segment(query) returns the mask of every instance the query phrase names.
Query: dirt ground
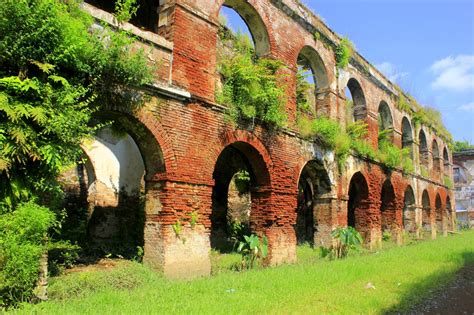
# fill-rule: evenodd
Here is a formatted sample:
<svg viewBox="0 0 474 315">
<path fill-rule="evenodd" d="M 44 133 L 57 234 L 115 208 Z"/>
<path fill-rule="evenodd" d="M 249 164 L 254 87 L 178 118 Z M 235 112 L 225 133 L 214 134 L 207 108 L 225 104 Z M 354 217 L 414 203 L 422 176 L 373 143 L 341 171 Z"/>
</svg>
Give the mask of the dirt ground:
<svg viewBox="0 0 474 315">
<path fill-rule="evenodd" d="M 454 281 L 445 286 L 435 294 L 423 302 L 423 303 L 416 306 L 406 314 L 438 314 L 442 315 L 447 314 L 452 314 L 461 315 L 465 314 L 474 315 L 474 264 L 463 267 L 457 275 Z"/>
</svg>

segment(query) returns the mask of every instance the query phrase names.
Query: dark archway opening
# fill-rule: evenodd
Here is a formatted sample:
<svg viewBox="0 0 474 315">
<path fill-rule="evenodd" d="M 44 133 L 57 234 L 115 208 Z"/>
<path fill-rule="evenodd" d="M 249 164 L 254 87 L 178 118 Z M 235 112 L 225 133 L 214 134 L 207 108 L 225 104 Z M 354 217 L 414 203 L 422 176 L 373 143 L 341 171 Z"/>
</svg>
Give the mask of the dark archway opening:
<svg viewBox="0 0 474 315">
<path fill-rule="evenodd" d="M 402 149 L 407 148 L 409 148 L 410 156 L 411 159 L 414 160 L 413 145 L 413 133 L 411 125 L 409 121 L 406 117 L 403 117 L 402 122 Z"/>
<path fill-rule="evenodd" d="M 441 162 L 441 159 L 439 151 L 439 147 L 436 140 L 433 140 L 432 145 L 433 165 L 433 173 L 438 175 L 439 176 L 442 174 L 443 170 Z"/>
<path fill-rule="evenodd" d="M 419 154 L 420 162 L 421 166 L 425 169 L 422 169 L 422 175 L 424 176 L 428 176 L 429 154 L 429 152 L 426 137 L 424 131 L 421 129 L 419 133 Z"/>
<path fill-rule="evenodd" d="M 446 176 L 450 176 L 450 164 L 448 151 L 446 147 L 445 147 L 443 151 L 443 155 L 444 169 L 444 175 Z"/>
<path fill-rule="evenodd" d="M 298 244 L 307 243 L 311 245 L 315 245 L 320 224 L 324 224 L 328 225 L 328 222 L 321 222 L 323 218 L 322 212 L 327 212 L 325 208 L 329 207 L 329 201 L 326 197 L 331 191 L 331 185 L 329 177 L 322 163 L 314 160 L 306 164 L 301 173 L 298 185 L 298 200 L 296 212 L 297 214 L 296 223 L 294 227 Z"/>
<path fill-rule="evenodd" d="M 354 174 L 350 182 L 349 189 L 349 196 L 347 214 L 347 225 L 353 227 L 361 233 L 366 231 L 368 228 L 367 223 L 364 217 L 366 214 L 368 206 L 368 185 L 366 180 L 362 173 L 358 172 Z"/>
<path fill-rule="evenodd" d="M 425 189 L 422 194 L 422 225 L 424 230 L 427 231 L 431 231 L 431 203 L 430 198 L 428 193 Z"/>
<path fill-rule="evenodd" d="M 453 211 L 450 199 L 450 198 L 448 195 L 446 202 L 446 215 L 447 225 L 448 231 L 454 231 L 453 222 L 454 222 L 453 217 Z"/>
<path fill-rule="evenodd" d="M 354 122 L 360 120 L 365 120 L 367 116 L 366 100 L 362 89 L 358 81 L 352 78 L 348 82 L 345 90 L 346 98 L 346 103 L 348 119 L 348 122 Z"/>
<path fill-rule="evenodd" d="M 247 143 L 237 142 L 226 147 L 219 156 L 215 165 L 213 176 L 215 182 L 212 195 L 211 232 L 210 236 L 211 248 L 218 250 L 222 253 L 229 252 L 235 249 L 238 241 L 242 240 L 243 236 L 254 232 L 255 220 L 252 219 L 258 215 L 258 190 L 269 182 L 265 164 L 257 151 Z"/>
<path fill-rule="evenodd" d="M 385 141 L 388 142 L 393 142 L 393 120 L 392 115 L 390 109 L 388 105 L 385 101 L 382 101 L 379 106 L 378 111 L 378 124 L 379 132 L 378 136 L 379 148 L 381 147 L 381 143 Z"/>
<path fill-rule="evenodd" d="M 415 233 L 417 228 L 416 223 L 416 215 L 415 200 L 415 196 L 413 190 L 410 185 L 405 189 L 404 197 L 403 220 L 403 224 L 405 231 L 411 233 Z"/>
<path fill-rule="evenodd" d="M 159 6 L 162 1 L 154 0 L 137 0 L 137 4 L 138 6 L 136 14 L 131 18 L 130 23 L 144 30 L 153 32 L 157 33 L 158 29 L 159 10 Z M 116 0 L 85 0 L 85 2 L 90 4 L 110 13 L 114 13 L 115 11 Z"/>
<path fill-rule="evenodd" d="M 435 204 L 436 223 L 436 227 L 437 233 L 442 233 L 443 231 L 443 212 L 441 198 L 439 194 L 436 195 Z"/>
<path fill-rule="evenodd" d="M 382 186 L 381 195 L 381 205 L 380 209 L 381 215 L 381 225 L 382 233 L 391 233 L 395 229 L 396 221 L 395 193 L 392 185 L 390 180 L 388 178 Z"/>
</svg>

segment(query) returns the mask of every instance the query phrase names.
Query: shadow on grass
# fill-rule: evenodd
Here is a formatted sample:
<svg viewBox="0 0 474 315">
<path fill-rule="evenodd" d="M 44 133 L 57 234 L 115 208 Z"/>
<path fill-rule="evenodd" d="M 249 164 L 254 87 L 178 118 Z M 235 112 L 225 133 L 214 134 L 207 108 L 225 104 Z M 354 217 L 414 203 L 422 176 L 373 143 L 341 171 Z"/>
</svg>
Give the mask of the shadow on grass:
<svg viewBox="0 0 474 315">
<path fill-rule="evenodd" d="M 465 267 L 474 265 L 474 251 L 469 251 L 462 253 L 463 265 L 458 270 L 452 271 L 444 271 L 428 276 L 421 282 L 412 285 L 409 289 L 404 292 L 399 304 L 386 310 L 382 310 L 380 314 L 407 314 L 416 313 L 415 309 L 428 298 L 434 296 L 448 284 L 455 279 L 456 275 Z"/>
</svg>

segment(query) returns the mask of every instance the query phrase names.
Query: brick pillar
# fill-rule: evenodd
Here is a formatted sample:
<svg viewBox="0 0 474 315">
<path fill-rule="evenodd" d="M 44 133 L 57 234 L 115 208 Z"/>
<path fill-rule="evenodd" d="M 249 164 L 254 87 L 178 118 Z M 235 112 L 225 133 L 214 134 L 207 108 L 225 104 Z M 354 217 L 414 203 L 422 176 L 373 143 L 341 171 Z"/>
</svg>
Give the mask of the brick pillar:
<svg viewBox="0 0 474 315">
<path fill-rule="evenodd" d="M 331 234 L 332 230 L 338 225 L 337 221 L 338 221 L 337 217 L 338 201 L 336 197 L 327 197 L 325 198 L 320 198 L 315 200 L 314 206 L 313 210 L 314 210 L 313 214 L 315 222 L 317 225 L 314 236 L 314 246 L 320 246 L 329 247 L 332 243 L 332 239 Z"/>
<path fill-rule="evenodd" d="M 210 274 L 210 260 L 209 255 L 210 249 L 208 220 L 202 215 L 208 205 L 211 195 L 211 189 L 203 186 L 195 186 L 167 181 L 147 182 L 146 189 L 145 224 L 144 237 L 145 248 L 144 262 L 170 278 L 191 278 L 201 276 L 206 276 Z M 198 211 L 201 218 L 195 225 L 191 226 L 189 215 L 192 211 Z M 204 201 L 202 206 L 199 201 Z"/>
</svg>

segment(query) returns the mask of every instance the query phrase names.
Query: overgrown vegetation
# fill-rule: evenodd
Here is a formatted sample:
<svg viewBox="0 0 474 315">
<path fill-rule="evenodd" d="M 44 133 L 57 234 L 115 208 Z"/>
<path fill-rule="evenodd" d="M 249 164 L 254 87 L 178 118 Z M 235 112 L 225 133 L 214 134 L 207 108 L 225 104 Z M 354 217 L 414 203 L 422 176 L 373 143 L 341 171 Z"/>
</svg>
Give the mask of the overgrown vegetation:
<svg viewBox="0 0 474 315">
<path fill-rule="evenodd" d="M 0 308 L 11 306 L 19 302 L 30 300 L 33 295 L 34 286 L 38 277 L 39 261 L 40 257 L 47 249 L 48 232 L 50 228 L 57 225 L 56 217 L 53 212 L 32 202 L 19 204 L 16 210 L 0 216 Z"/>
<path fill-rule="evenodd" d="M 335 52 L 336 65 L 338 69 L 345 69 L 349 63 L 353 53 L 354 49 L 354 47 L 352 43 L 347 37 L 343 37 L 340 41 L 339 45 L 336 47 Z"/>
<path fill-rule="evenodd" d="M 221 25 L 221 30 L 219 33 L 222 41 L 227 43 L 226 48 L 232 51 L 223 58 L 218 58 L 218 70 L 222 77 L 222 88 L 216 92 L 216 98 L 218 102 L 227 106 L 227 114 L 231 122 L 237 124 L 242 120 L 251 120 L 253 123 L 256 118 L 273 127 L 281 127 L 285 126 L 287 118 L 284 106 L 286 102 L 285 91 L 281 84 L 280 76 L 278 72 L 283 65 L 280 61 L 264 58 L 259 58 L 255 56 L 253 47 L 249 37 L 240 33 L 234 33 L 224 25 Z"/>
<path fill-rule="evenodd" d="M 295 265 L 285 265 L 273 268 L 250 270 L 244 273 L 232 272 L 223 272 L 209 278 L 202 278 L 191 281 L 169 281 L 142 265 L 131 262 L 126 262 L 114 269 L 77 272 L 51 279 L 50 288 L 50 301 L 36 305 L 27 305 L 16 313 L 32 314 L 107 313 L 171 313 L 175 314 L 218 313 L 265 313 L 269 310 L 278 313 L 326 313 L 337 314 L 358 313 L 362 314 L 395 313 L 406 313 L 417 303 L 423 301 L 433 290 L 450 281 L 459 269 L 465 265 L 474 263 L 474 256 L 472 252 L 473 232 L 469 231 L 461 234 L 401 247 L 396 246 L 373 255 L 360 254 L 336 261 L 309 258 L 317 256 L 317 250 L 305 246 L 303 253 L 308 257 L 298 256 L 299 263 Z M 238 263 L 239 257 L 235 254 L 222 263 Z M 370 281 L 374 288 L 366 288 Z"/>
<path fill-rule="evenodd" d="M 465 140 L 466 141 L 455 141 L 453 147 L 453 151 L 456 152 L 460 152 L 470 150 L 474 150 L 474 145 L 469 142 Z"/>
<path fill-rule="evenodd" d="M 242 255 L 241 268 L 244 269 L 253 269 L 257 263 L 261 263 L 263 259 L 267 257 L 268 251 L 268 241 L 265 235 L 260 239 L 257 235 L 253 234 L 251 235 L 244 235 L 244 240 L 240 242 L 237 251 Z"/>
<path fill-rule="evenodd" d="M 363 241 L 362 237 L 359 232 L 352 227 L 347 227 L 343 228 L 339 227 L 334 230 L 330 233 L 335 243 L 323 254 L 327 254 L 331 259 L 339 259 L 347 257 L 351 252 L 355 251 L 361 247 Z"/>
<path fill-rule="evenodd" d="M 69 165 L 76 163 L 81 154 L 80 144 L 106 123 L 92 124 L 93 114 L 109 103 L 133 109 L 141 104 L 141 95 L 134 88 L 151 81 L 151 70 L 147 63 L 143 50 L 132 48 L 133 37 L 119 30 L 113 31 L 104 25 L 92 27 L 93 19 L 80 9 L 77 1 L 42 0 L 30 1 L 2 0 L 0 6 L 0 129 L 0 220 L 8 229 L 1 229 L 2 273 L 2 302 L 10 304 L 30 298 L 37 273 L 38 253 L 45 249 L 43 239 L 52 223 L 64 216 L 59 210 L 62 192 L 57 181 L 58 174 Z M 134 13 L 125 11 L 133 8 L 134 1 L 124 0 L 116 16 L 122 23 Z M 40 205 L 46 205 L 53 210 L 54 216 L 45 208 L 28 202 L 35 199 Z"/>
</svg>

